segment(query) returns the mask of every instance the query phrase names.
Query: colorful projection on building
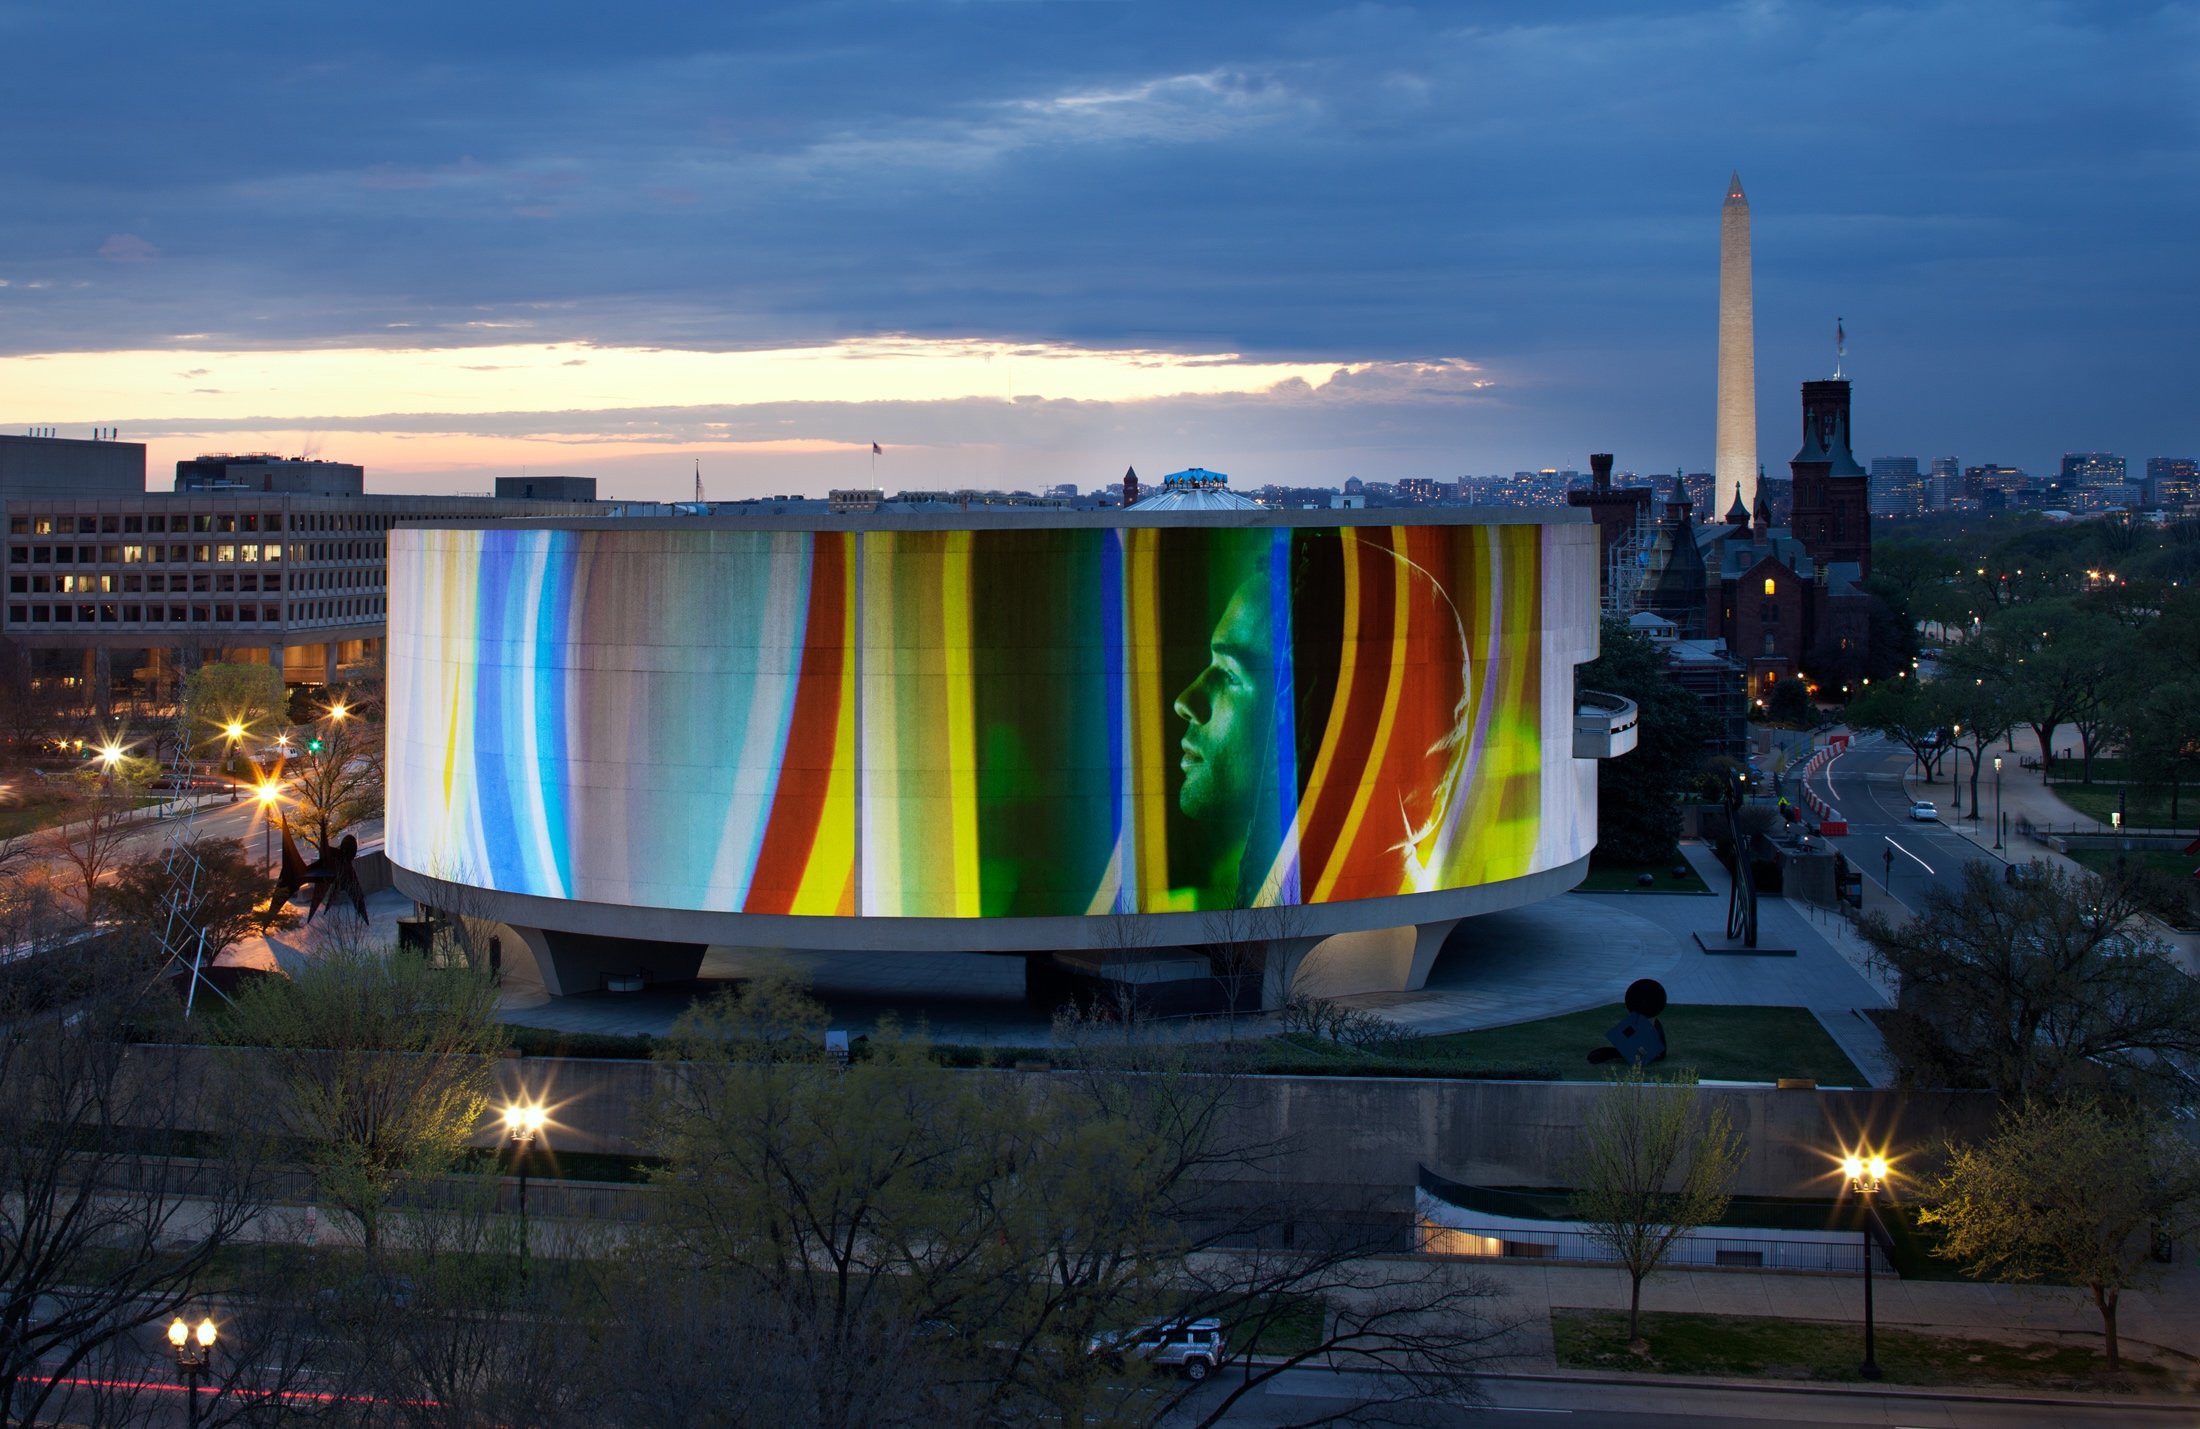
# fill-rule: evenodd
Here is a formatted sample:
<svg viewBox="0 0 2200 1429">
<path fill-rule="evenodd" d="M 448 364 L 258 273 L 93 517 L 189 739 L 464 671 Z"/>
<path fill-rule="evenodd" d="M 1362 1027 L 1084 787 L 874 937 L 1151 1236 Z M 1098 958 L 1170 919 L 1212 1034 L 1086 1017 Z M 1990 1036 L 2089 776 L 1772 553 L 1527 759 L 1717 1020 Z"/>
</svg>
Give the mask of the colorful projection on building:
<svg viewBox="0 0 2200 1429">
<path fill-rule="evenodd" d="M 503 891 L 608 904 L 749 913 L 905 917 L 1043 916 L 1328 902 L 1463 887 L 1556 867 L 1587 852 L 1590 819 L 1571 794 L 1554 801 L 1545 756 L 1565 764 L 1572 667 L 1545 669 L 1546 526 L 770 531 L 715 529 L 420 529 L 392 533 L 389 850 L 403 868 Z"/>
</svg>

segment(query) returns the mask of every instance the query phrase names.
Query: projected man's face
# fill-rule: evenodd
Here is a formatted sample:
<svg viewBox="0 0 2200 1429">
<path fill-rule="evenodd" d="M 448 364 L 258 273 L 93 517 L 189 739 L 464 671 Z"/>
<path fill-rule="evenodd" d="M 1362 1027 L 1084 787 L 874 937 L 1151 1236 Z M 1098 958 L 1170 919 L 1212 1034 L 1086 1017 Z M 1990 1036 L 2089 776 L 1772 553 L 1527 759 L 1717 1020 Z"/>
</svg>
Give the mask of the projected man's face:
<svg viewBox="0 0 2200 1429">
<path fill-rule="evenodd" d="M 1215 822 L 1242 830 L 1250 820 L 1271 729 L 1270 715 L 1272 655 L 1266 582 L 1255 578 L 1238 588 L 1211 634 L 1209 665 L 1174 699 L 1174 711 L 1188 723 L 1180 744 L 1183 779 L 1178 805 L 1185 816 L 1197 822 Z"/>
</svg>

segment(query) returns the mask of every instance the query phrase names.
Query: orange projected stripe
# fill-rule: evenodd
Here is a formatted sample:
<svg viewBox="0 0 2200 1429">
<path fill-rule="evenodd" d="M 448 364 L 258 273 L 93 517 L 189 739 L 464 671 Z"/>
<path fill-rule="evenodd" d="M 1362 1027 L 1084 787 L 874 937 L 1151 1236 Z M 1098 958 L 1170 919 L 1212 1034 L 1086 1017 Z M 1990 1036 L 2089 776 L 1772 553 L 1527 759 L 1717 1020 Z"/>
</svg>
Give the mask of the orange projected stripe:
<svg viewBox="0 0 2200 1429">
<path fill-rule="evenodd" d="M 766 913 L 827 910 L 806 906 L 819 898 L 819 882 L 843 883 L 853 867 L 852 819 L 844 787 L 850 774 L 853 727 L 852 674 L 848 660 L 853 610 L 849 595 L 848 535 L 821 532 L 814 537 L 810 594 L 794 708 L 767 828 L 743 911 Z M 844 829 L 826 830 L 830 813 Z"/>
<path fill-rule="evenodd" d="M 1351 800 L 1338 833 L 1338 849 L 1313 891 L 1313 902 L 1333 899 L 1340 879 L 1365 877 L 1366 864 L 1388 861 L 1388 837 L 1369 850 L 1360 847 L 1360 828 L 1377 787 L 1384 777 L 1406 657 L 1407 584 L 1388 545 L 1377 545 L 1377 532 L 1365 532 L 1364 574 L 1372 577 L 1360 611 L 1361 627 L 1343 635 L 1377 657 L 1359 662 L 1353 683 L 1353 722 L 1349 727 L 1350 748 L 1364 752 L 1360 782 L 1351 789 Z"/>
</svg>

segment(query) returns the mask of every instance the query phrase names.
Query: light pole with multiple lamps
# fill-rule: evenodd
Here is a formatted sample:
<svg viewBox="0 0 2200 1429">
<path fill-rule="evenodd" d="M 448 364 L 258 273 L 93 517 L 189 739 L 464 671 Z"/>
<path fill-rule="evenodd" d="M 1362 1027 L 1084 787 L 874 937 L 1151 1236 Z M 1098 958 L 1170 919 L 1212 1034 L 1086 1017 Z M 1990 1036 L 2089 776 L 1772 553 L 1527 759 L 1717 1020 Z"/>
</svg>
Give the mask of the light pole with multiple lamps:
<svg viewBox="0 0 2200 1429">
<path fill-rule="evenodd" d="M 1861 1222 L 1864 1286 L 1864 1358 L 1859 1371 L 1865 1379 L 1878 1380 L 1883 1373 L 1876 1359 L 1873 1278 L 1873 1231 L 1877 1218 L 1872 1198 L 1885 1184 L 1889 1164 L 1883 1155 L 1850 1153 L 1844 1157 L 1843 1168 L 1848 1190 L 1861 1198 Z"/>
<path fill-rule="evenodd" d="M 546 1124 L 546 1113 L 540 1102 L 511 1102 L 505 1107 L 503 1116 L 507 1134 L 514 1147 L 514 1157 L 519 1172 L 519 1203 L 522 1238 L 522 1255 L 528 1251 L 529 1231 L 527 1208 L 528 1171 L 532 1145 Z"/>
<path fill-rule="evenodd" d="M 1997 753 L 1992 760 L 1996 776 L 1995 785 L 1997 816 L 1997 838 L 1993 848 L 2000 851 L 2003 847 L 2003 821 L 2001 783 L 2003 764 L 2003 756 Z"/>
<path fill-rule="evenodd" d="M 167 1337 L 175 1353 L 178 1370 L 185 1382 L 187 1422 L 191 1429 L 197 1429 L 200 1419 L 198 1398 L 199 1381 L 207 1372 L 211 1351 L 217 1337 L 217 1328 L 210 1317 L 203 1317 L 194 1329 L 179 1314 L 168 1327 Z"/>
</svg>

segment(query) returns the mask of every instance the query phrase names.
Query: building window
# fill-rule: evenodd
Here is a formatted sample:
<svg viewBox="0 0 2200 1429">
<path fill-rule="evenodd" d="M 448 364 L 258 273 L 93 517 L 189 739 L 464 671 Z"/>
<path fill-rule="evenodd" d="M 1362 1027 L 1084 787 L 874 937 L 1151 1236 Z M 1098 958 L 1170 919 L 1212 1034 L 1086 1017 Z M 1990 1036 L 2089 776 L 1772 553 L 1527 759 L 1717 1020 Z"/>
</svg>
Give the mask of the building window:
<svg viewBox="0 0 2200 1429">
<path fill-rule="evenodd" d="M 1769 624 L 1777 623 L 1778 617 L 1778 605 L 1773 603 L 1766 603 L 1761 608 L 1761 618 L 1764 623 Z"/>
<path fill-rule="evenodd" d="M 1765 596 L 1770 597 L 1776 595 L 1776 580 L 1771 577 L 1767 577 L 1764 582 L 1763 590 Z"/>
<path fill-rule="evenodd" d="M 31 606 L 31 619 L 40 622 L 50 622 L 51 618 L 50 606 L 42 605 Z"/>
<path fill-rule="evenodd" d="M 9 533 L 15 535 L 29 534 L 30 522 L 28 516 L 12 516 L 10 520 Z"/>
<path fill-rule="evenodd" d="M 138 515 L 128 515 L 123 518 L 122 527 L 123 533 L 128 534 L 142 533 L 144 526 L 144 519 Z"/>
<path fill-rule="evenodd" d="M 1776 655 L 1776 636 L 1772 633 L 1767 633 L 1763 638 L 1763 652 L 1767 657 Z"/>
<path fill-rule="evenodd" d="M 120 531 L 119 517 L 115 515 L 106 515 L 101 520 L 101 532 L 107 534 L 116 534 Z"/>
<path fill-rule="evenodd" d="M 196 514 L 191 517 L 191 530 L 198 533 L 210 533 L 213 528 L 212 517 L 208 514 Z"/>
<path fill-rule="evenodd" d="M 126 545 L 121 548 L 121 561 L 125 564 L 134 564 L 143 563 L 146 558 L 146 548 L 142 545 Z"/>
<path fill-rule="evenodd" d="M 55 527 L 54 518 L 47 516 L 34 517 L 32 534 L 41 535 L 51 535 L 55 533 Z"/>
<path fill-rule="evenodd" d="M 216 561 L 224 563 L 236 563 L 238 547 L 233 543 L 224 543 L 216 547 Z"/>
</svg>

